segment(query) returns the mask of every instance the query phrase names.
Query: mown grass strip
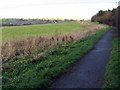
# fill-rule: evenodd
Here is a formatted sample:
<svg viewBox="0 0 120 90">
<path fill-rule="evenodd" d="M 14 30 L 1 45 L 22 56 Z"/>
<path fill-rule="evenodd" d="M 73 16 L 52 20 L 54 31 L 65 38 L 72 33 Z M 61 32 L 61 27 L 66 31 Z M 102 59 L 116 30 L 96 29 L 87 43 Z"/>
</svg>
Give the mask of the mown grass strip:
<svg viewBox="0 0 120 90">
<path fill-rule="evenodd" d="M 106 73 L 106 81 L 104 85 L 104 88 L 119 88 L 120 86 L 120 58 L 119 60 L 120 52 L 120 47 L 119 49 L 120 43 L 120 37 L 116 37 L 118 38 L 114 38 L 113 41 L 113 47 L 112 48 L 110 60 L 108 66 L 107 64 Z"/>
<path fill-rule="evenodd" d="M 52 83 L 54 79 L 62 74 L 67 71 L 70 67 L 72 65 L 77 61 L 89 51 L 93 48 L 95 43 L 109 30 L 108 28 L 106 29 L 97 31 L 96 34 L 93 35 L 87 38 L 86 40 L 80 41 L 75 42 L 60 46 L 57 48 L 51 49 L 43 55 L 42 60 L 41 58 L 39 62 L 39 58 L 36 62 L 31 62 L 32 57 L 22 57 L 16 58 L 10 63 L 9 64 L 9 68 L 5 71 L 3 73 L 3 88 L 40 88 L 47 87 Z"/>
</svg>

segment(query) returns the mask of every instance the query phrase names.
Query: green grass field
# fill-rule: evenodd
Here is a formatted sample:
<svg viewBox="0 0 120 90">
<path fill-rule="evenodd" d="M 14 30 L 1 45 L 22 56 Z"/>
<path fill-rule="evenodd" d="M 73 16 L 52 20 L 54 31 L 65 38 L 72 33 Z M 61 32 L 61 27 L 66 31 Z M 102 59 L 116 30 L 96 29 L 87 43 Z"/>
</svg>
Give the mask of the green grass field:
<svg viewBox="0 0 120 90">
<path fill-rule="evenodd" d="M 47 35 L 63 34 L 68 33 L 74 31 L 83 29 L 84 27 L 79 24 L 81 23 L 73 22 L 68 22 L 70 23 L 65 23 L 49 24 L 43 24 L 35 25 L 21 26 L 5 27 L 2 28 L 2 33 L 3 41 L 16 40 L 21 39 L 32 36 Z"/>
<path fill-rule="evenodd" d="M 92 49 L 94 45 L 94 44 L 110 29 L 105 26 L 94 25 L 96 24 L 94 23 L 84 23 L 84 24 L 76 22 L 71 22 L 67 23 L 47 24 L 32 25 L 24 26 L 3 27 L 2 31 L 3 41 L 7 43 L 3 43 L 3 50 L 2 55 L 3 65 L 2 63 L 3 69 L 3 77 L 2 81 L 3 88 L 32 88 L 47 87 L 52 83 L 54 79 L 62 74 L 67 71 L 70 67 L 72 65 L 79 59 Z M 38 37 L 36 40 L 35 37 L 29 40 L 24 38 L 31 37 L 33 36 L 47 36 L 49 37 L 46 39 L 42 37 L 42 39 Z M 55 34 L 62 35 L 63 35 L 62 37 L 58 36 L 58 37 L 54 36 Z M 16 40 L 16 42 L 12 42 L 8 43 L 6 42 L 8 41 L 12 41 Z M 65 34 L 69 33 L 72 32 L 70 35 L 64 35 Z M 82 30 L 83 31 L 76 32 L 74 32 L 78 30 Z M 53 37 L 51 38 L 52 35 Z M 24 40 L 19 40 L 22 39 Z M 53 47 L 48 47 L 51 46 Z"/>
<path fill-rule="evenodd" d="M 89 51 L 93 48 L 94 44 L 108 31 L 108 29 L 104 29 L 102 30 L 98 30 L 95 35 L 90 36 L 86 39 L 82 41 L 72 42 L 68 44 L 63 45 L 55 48 L 50 49 L 46 52 L 43 54 L 41 58 L 38 58 L 38 60 L 34 62 L 32 62 L 34 56 L 36 56 L 36 53 L 32 54 L 32 56 L 18 56 L 13 58 L 11 63 L 10 61 L 8 65 L 7 71 L 3 71 L 3 81 L 2 86 L 3 84 L 3 89 L 6 88 L 36 88 L 47 87 L 52 83 L 54 79 L 62 74 L 67 71 L 70 67 L 72 65 L 79 59 Z"/>
</svg>

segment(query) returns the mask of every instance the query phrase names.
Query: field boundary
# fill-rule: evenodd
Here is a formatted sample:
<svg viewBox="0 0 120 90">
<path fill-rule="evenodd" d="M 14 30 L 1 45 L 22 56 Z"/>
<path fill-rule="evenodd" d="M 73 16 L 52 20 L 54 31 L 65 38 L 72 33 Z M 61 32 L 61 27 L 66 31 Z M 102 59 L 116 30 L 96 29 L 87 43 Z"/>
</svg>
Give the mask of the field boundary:
<svg viewBox="0 0 120 90">
<path fill-rule="evenodd" d="M 31 58 L 33 57 L 24 57 L 14 58 L 14 59 L 9 65 L 9 70 L 8 68 L 6 73 L 5 71 L 3 74 L 3 88 L 11 88 L 9 87 L 23 88 L 27 87 L 28 88 L 38 88 L 47 87 L 53 82 L 53 78 L 54 79 L 62 74 L 78 60 L 78 58 L 80 58 L 83 56 L 94 47 L 94 44 L 109 30 L 108 28 L 106 29 L 97 31 L 97 33 L 91 36 L 85 40 L 79 41 L 61 46 L 58 48 L 51 49 L 45 54 L 43 54 L 42 58 L 43 59 L 39 61 L 39 56 L 38 59 L 36 61 L 32 62 L 31 63 Z M 12 78 L 7 78 L 10 77 Z M 12 69 L 12 73 L 11 71 Z"/>
</svg>

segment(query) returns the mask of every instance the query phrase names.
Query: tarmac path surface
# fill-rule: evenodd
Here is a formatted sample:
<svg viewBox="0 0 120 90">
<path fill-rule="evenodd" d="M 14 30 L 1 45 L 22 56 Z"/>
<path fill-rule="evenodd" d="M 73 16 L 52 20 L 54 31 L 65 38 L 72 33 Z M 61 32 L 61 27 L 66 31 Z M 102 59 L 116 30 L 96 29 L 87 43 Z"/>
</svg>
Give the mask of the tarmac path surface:
<svg viewBox="0 0 120 90">
<path fill-rule="evenodd" d="M 112 34 L 114 30 L 114 28 L 112 28 L 109 32 L 104 35 L 96 44 L 92 50 L 81 59 L 78 62 L 71 70 L 56 80 L 50 87 L 51 88 L 102 88 L 103 85 L 105 80 L 105 75 L 106 65 L 108 64 L 110 57 L 110 52 L 112 45 Z"/>
</svg>

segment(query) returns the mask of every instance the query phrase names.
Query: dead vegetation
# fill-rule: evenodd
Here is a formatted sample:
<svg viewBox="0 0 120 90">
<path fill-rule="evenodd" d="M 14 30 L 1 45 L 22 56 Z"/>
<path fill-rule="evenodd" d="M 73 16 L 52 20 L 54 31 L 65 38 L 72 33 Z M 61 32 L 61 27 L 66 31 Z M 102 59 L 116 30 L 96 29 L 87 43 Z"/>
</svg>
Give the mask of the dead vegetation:
<svg viewBox="0 0 120 90">
<path fill-rule="evenodd" d="M 29 56 L 33 54 L 33 53 L 37 53 L 37 54 L 34 58 L 36 61 L 38 57 L 39 58 L 44 54 L 42 53 L 46 51 L 50 48 L 53 48 L 58 46 L 61 45 L 69 43 L 75 41 L 82 40 L 88 37 L 89 36 L 93 35 L 98 30 L 102 30 L 100 29 L 107 27 L 104 25 L 92 25 L 94 26 L 90 26 L 85 29 L 86 30 L 81 30 L 70 33 L 63 35 L 56 34 L 56 35 L 50 37 L 49 35 L 49 37 L 45 36 L 42 36 L 30 37 L 23 40 L 17 41 L 3 42 L 2 45 L 2 49 L 1 53 L 2 57 L 2 63 L 8 62 L 9 61 L 14 57 L 22 55 L 25 56 L 29 55 Z"/>
</svg>

